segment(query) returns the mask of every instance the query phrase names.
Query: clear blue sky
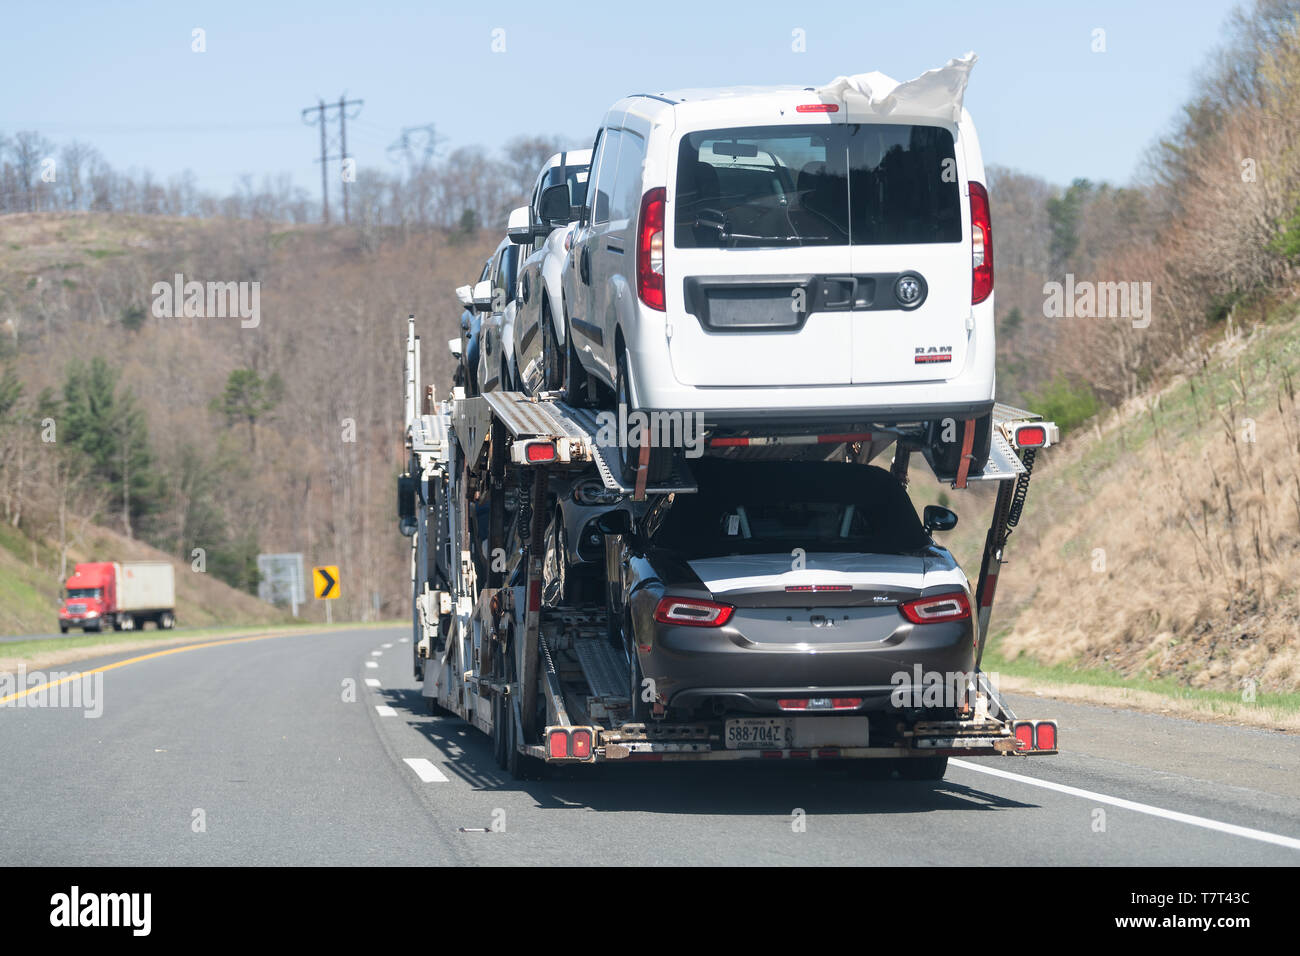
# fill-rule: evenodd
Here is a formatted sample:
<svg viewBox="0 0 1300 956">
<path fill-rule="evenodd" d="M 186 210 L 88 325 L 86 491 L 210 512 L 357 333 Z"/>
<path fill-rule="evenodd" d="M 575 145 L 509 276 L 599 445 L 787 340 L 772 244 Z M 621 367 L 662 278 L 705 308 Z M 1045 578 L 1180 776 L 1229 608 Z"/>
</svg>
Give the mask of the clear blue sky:
<svg viewBox="0 0 1300 956">
<path fill-rule="evenodd" d="M 472 143 L 495 147 L 517 133 L 558 133 L 587 144 L 606 106 L 624 93 L 739 83 L 821 83 L 841 74 L 877 69 L 903 80 L 971 49 L 980 55 L 967 96 L 988 162 L 1014 166 L 1062 184 L 1077 176 L 1126 182 L 1146 148 L 1178 111 L 1207 52 L 1217 45 L 1232 0 L 945 2 L 774 3 L 763 0 L 630 3 L 606 0 L 577 4 L 496 2 L 424 3 L 318 0 L 289 2 L 10 3 L 0 39 L 0 134 L 33 127 L 60 143 L 76 137 L 94 144 L 116 168 L 151 169 L 162 177 L 192 168 L 202 189 L 226 193 L 240 173 L 291 173 L 296 183 L 318 194 L 317 131 L 301 124 L 300 108 L 347 93 L 366 101 L 359 119 L 349 125 L 349 146 L 361 165 L 389 165 L 385 150 L 403 126 L 434 122 L 449 147 Z M 207 52 L 191 53 L 191 29 L 205 29 Z M 806 30 L 807 53 L 791 52 L 792 30 Z M 1106 53 L 1091 52 L 1093 29 L 1105 29 Z M 506 52 L 492 53 L 493 29 L 504 29 Z"/>
</svg>

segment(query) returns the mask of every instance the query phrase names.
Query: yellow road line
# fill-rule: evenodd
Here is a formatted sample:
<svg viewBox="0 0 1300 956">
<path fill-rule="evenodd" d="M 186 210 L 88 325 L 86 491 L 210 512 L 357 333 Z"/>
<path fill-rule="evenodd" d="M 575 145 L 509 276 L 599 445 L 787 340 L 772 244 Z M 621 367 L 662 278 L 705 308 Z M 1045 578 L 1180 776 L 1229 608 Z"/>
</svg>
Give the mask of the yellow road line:
<svg viewBox="0 0 1300 956">
<path fill-rule="evenodd" d="M 91 675 L 104 672 L 131 664 L 155 658 L 197 649 L 293 636 L 302 636 L 304 632 L 289 632 L 291 633 L 270 634 L 211 641 L 165 649 L 127 659 L 90 670 L 71 674 L 58 680 L 35 686 L 0 698 L 0 706 L 41 690 L 54 687 L 70 681 L 79 680 Z"/>
</svg>

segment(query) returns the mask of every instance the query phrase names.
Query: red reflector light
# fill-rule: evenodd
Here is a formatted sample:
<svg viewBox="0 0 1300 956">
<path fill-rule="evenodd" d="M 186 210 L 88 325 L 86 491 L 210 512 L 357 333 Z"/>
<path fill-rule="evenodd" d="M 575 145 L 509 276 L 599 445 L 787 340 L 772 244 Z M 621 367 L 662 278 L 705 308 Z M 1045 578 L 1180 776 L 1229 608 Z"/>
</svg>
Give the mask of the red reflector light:
<svg viewBox="0 0 1300 956">
<path fill-rule="evenodd" d="M 831 103 L 819 103 L 817 104 L 801 104 L 796 106 L 796 112 L 801 113 L 833 113 L 838 111 L 838 105 Z"/>
<path fill-rule="evenodd" d="M 527 445 L 525 449 L 525 458 L 527 462 L 534 463 L 554 461 L 556 457 L 556 450 L 554 444 L 547 442 L 534 442 Z"/>
<path fill-rule="evenodd" d="M 1057 732 L 1056 725 L 1047 721 L 1038 724 L 1036 728 L 1036 745 L 1038 750 L 1057 750 L 1056 742 Z"/>
<path fill-rule="evenodd" d="M 552 730 L 548 737 L 548 752 L 550 757 L 556 759 L 568 758 L 569 736 L 565 730 Z"/>
<path fill-rule="evenodd" d="M 658 622 L 664 624 L 703 627 L 718 627 L 726 623 L 735 611 L 733 606 L 700 599 L 691 599 L 671 597 L 664 597 L 659 601 L 653 617 Z"/>
<path fill-rule="evenodd" d="M 828 711 L 851 710 L 857 709 L 863 702 L 863 698 L 793 698 L 777 699 L 778 707 L 783 710 L 790 711 Z"/>
<path fill-rule="evenodd" d="M 637 247 L 637 289 L 639 298 L 650 308 L 660 311 L 665 311 L 664 223 L 665 217 L 666 191 L 662 186 L 646 191 L 642 200 L 640 214 Z"/>
<path fill-rule="evenodd" d="M 1047 435 L 1046 430 L 1043 426 L 1032 425 L 1019 427 L 1015 432 L 1016 444 L 1021 448 L 1032 448 L 1043 447 L 1047 442 Z"/>
<path fill-rule="evenodd" d="M 955 592 L 936 596 L 916 599 L 899 604 L 899 608 L 907 620 L 915 624 L 936 623 L 963 620 L 969 618 L 971 614 L 970 602 L 965 592 Z"/>
<path fill-rule="evenodd" d="M 592 747 L 592 733 L 588 730 L 576 730 L 571 733 L 572 756 L 576 758 L 581 758 L 585 759 L 591 757 Z"/>
<path fill-rule="evenodd" d="M 992 294 L 994 285 L 993 246 L 989 200 L 986 189 L 982 184 L 972 181 L 969 186 L 972 252 L 972 304 L 978 304 L 984 301 Z"/>
<path fill-rule="evenodd" d="M 1032 724 L 1028 722 L 1020 722 L 1015 725 L 1014 731 L 1019 750 L 1030 750 L 1034 749 L 1034 729 Z"/>
</svg>

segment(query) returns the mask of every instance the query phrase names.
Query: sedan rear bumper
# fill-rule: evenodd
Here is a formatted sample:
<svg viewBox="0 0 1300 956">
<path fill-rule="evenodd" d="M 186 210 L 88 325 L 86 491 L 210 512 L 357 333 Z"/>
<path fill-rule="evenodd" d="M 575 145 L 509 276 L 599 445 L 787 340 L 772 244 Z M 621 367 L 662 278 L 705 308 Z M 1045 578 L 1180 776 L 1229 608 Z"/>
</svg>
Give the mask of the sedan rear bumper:
<svg viewBox="0 0 1300 956">
<path fill-rule="evenodd" d="M 877 626 L 862 631 L 860 640 L 842 626 L 824 628 L 835 635 L 819 641 L 804 629 L 792 630 L 790 641 L 760 643 L 751 621 L 748 635 L 732 624 L 717 628 L 672 626 L 656 623 L 649 615 L 638 620 L 639 655 L 643 676 L 653 680 L 659 700 L 670 708 L 712 705 L 712 709 L 756 713 L 780 713 L 777 700 L 786 697 L 862 697 L 861 711 L 876 711 L 910 707 L 951 707 L 957 705 L 949 688 L 960 687 L 974 667 L 973 620 L 914 625 L 897 615 L 897 625 L 882 633 Z M 649 644 L 643 642 L 646 634 L 653 635 Z"/>
</svg>

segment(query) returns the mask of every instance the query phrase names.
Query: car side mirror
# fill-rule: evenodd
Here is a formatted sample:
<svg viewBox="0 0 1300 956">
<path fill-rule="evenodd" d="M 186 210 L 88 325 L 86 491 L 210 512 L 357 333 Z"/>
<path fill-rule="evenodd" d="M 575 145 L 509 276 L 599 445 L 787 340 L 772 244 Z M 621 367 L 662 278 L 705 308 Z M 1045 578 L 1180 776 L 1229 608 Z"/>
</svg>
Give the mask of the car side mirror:
<svg viewBox="0 0 1300 956">
<path fill-rule="evenodd" d="M 473 297 L 472 286 L 468 285 L 463 285 L 456 288 L 456 295 L 459 302 L 464 308 L 472 310 L 474 305 Z"/>
<path fill-rule="evenodd" d="M 533 240 L 533 235 L 531 219 L 531 209 L 524 205 L 511 211 L 508 221 L 507 234 L 510 241 L 516 244 L 527 244 Z"/>
<path fill-rule="evenodd" d="M 474 285 L 472 298 L 473 308 L 479 312 L 490 312 L 492 308 L 493 288 L 490 280 L 484 280 Z"/>
<path fill-rule="evenodd" d="M 926 532 L 931 533 L 935 531 L 950 531 L 958 524 L 958 516 L 948 508 L 936 505 L 927 505 L 923 513 L 923 524 Z"/>
<path fill-rule="evenodd" d="M 632 533 L 632 516 L 630 512 L 624 509 L 614 509 L 598 516 L 595 520 L 595 526 L 603 535 L 628 535 Z"/>
<path fill-rule="evenodd" d="M 570 220 L 572 209 L 570 202 L 569 188 L 567 183 L 557 183 L 543 190 L 538 202 L 538 217 L 542 223 L 551 228 L 556 228 L 567 224 Z"/>
</svg>

